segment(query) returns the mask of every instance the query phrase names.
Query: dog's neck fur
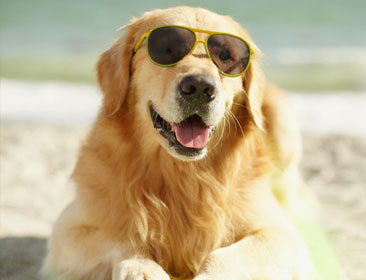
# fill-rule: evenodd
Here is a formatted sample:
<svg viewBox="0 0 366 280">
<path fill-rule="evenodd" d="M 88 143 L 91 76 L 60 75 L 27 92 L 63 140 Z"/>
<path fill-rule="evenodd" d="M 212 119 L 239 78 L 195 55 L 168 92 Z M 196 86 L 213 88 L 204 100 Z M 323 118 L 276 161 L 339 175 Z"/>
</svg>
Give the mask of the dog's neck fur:
<svg viewBox="0 0 366 280">
<path fill-rule="evenodd" d="M 88 193 L 87 200 L 84 194 L 84 205 L 94 212 L 97 221 L 95 221 L 106 234 L 117 241 L 127 241 L 143 254 L 148 254 L 173 275 L 189 276 L 198 271 L 200 266 L 209 253 L 216 248 L 227 245 L 246 234 L 244 209 L 241 202 L 246 189 L 259 174 L 263 174 L 265 162 L 257 142 L 262 140 L 261 134 L 257 129 L 249 132 L 243 137 L 233 132 L 224 136 L 222 150 L 225 154 L 218 150 L 208 155 L 205 159 L 195 162 L 182 162 L 172 157 L 160 146 L 146 154 L 145 150 L 126 133 L 133 130 L 126 127 L 134 125 L 134 120 L 124 114 L 123 119 L 118 117 L 112 118 L 98 118 L 105 124 L 96 126 L 82 150 L 73 175 L 79 190 Z M 109 195 L 98 195 L 108 191 Z M 120 142 L 111 142 L 116 140 L 120 138 Z M 196 238 L 185 238 L 192 235 Z M 84 166 L 90 166 L 87 171 Z M 89 179 L 95 177 L 95 182 Z"/>
</svg>

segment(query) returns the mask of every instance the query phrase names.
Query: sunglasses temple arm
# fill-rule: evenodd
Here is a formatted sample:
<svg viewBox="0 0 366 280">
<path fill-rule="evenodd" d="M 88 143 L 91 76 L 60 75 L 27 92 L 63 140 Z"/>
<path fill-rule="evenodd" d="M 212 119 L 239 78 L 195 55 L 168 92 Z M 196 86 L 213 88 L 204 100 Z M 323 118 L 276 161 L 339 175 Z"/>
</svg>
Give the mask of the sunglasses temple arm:
<svg viewBox="0 0 366 280">
<path fill-rule="evenodd" d="M 134 53 L 136 53 L 139 48 L 144 40 L 147 38 L 147 33 L 145 33 L 140 39 L 137 43 L 134 49 Z"/>
</svg>

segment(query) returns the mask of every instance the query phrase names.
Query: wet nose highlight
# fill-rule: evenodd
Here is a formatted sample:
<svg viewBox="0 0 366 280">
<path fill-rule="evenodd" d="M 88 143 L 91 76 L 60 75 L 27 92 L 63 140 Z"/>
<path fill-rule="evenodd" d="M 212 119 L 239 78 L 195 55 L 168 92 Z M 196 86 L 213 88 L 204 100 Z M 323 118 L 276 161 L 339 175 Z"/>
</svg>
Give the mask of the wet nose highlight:
<svg viewBox="0 0 366 280">
<path fill-rule="evenodd" d="M 205 75 L 190 75 L 183 78 L 179 85 L 179 93 L 184 99 L 188 101 L 200 99 L 205 102 L 209 102 L 214 100 L 216 96 L 216 89 L 215 82 L 211 76 Z"/>
</svg>

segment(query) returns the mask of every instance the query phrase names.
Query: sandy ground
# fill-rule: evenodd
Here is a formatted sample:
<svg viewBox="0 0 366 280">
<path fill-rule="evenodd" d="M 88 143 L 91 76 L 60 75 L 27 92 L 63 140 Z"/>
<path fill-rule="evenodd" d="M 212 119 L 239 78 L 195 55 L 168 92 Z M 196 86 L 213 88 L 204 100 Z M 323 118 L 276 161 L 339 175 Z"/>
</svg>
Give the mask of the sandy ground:
<svg viewBox="0 0 366 280">
<path fill-rule="evenodd" d="M 6 100 L 7 107 L 1 107 L 0 160 L 1 164 L 0 183 L 1 188 L 0 205 L 0 280 L 22 280 L 39 279 L 37 274 L 46 251 L 46 239 L 50 232 L 51 225 L 67 202 L 72 198 L 73 190 L 68 180 L 76 159 L 78 148 L 88 130 L 88 126 L 94 115 L 89 112 L 96 108 L 97 99 L 90 103 L 80 100 L 81 104 L 94 108 L 82 114 L 77 109 L 80 105 L 72 107 L 79 120 L 71 124 L 66 121 L 73 114 L 65 104 L 53 100 L 49 101 L 66 107 L 42 114 L 44 108 L 37 103 L 37 97 L 28 103 L 38 107 L 32 107 L 32 112 L 24 108 L 11 108 L 11 99 L 8 94 Z M 360 115 L 361 120 L 355 120 L 353 131 L 348 127 L 339 127 L 321 134 L 319 123 L 312 125 L 315 112 L 307 112 L 316 99 L 313 95 L 306 98 L 296 95 L 292 97 L 300 111 L 300 122 L 305 132 L 304 141 L 304 157 L 302 163 L 302 171 L 307 183 L 317 194 L 322 205 L 321 212 L 324 228 L 333 244 L 344 271 L 344 279 L 357 280 L 364 280 L 366 276 L 366 206 L 364 202 L 366 195 L 366 142 L 365 133 L 360 131 L 365 114 Z M 85 92 L 96 91 L 87 86 L 71 87 L 64 85 L 53 85 L 61 93 L 67 91 L 72 101 L 76 101 L 72 94 L 79 90 L 81 95 L 90 96 Z M 4 89 L 3 83 L 1 94 L 4 102 L 4 93 L 9 93 L 9 87 Z M 15 82 L 14 85 L 24 91 L 24 84 Z M 28 91 L 32 91 L 32 85 L 25 84 Z M 352 114 L 361 114 L 362 110 L 356 109 Z M 44 99 L 42 104 L 50 105 Z M 349 100 L 342 103 L 342 109 Z M 25 97 L 20 94 L 17 99 Z M 361 108 L 361 104 L 354 107 Z M 14 113 L 16 109 L 20 112 Z M 308 113 L 310 118 L 306 118 Z"/>
</svg>

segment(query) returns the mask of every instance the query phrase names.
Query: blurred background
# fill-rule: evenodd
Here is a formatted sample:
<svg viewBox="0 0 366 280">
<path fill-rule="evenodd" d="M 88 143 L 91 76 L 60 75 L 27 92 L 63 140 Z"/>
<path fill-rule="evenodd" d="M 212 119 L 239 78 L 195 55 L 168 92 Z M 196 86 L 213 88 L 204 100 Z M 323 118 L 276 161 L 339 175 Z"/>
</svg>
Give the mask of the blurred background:
<svg viewBox="0 0 366 280">
<path fill-rule="evenodd" d="M 245 1 L 238 0 L 224 1 L 186 1 L 178 0 L 133 1 L 111 0 L 100 1 L 94 0 L 71 0 L 57 1 L 35 0 L 1 0 L 0 20 L 1 18 L 1 44 L 0 48 L 2 77 L 35 79 L 50 79 L 89 82 L 94 82 L 94 65 L 99 53 L 107 48 L 109 44 L 118 34 L 116 30 L 132 18 L 152 9 L 169 7 L 179 5 L 189 5 L 206 7 L 218 13 L 230 15 L 248 29 L 265 55 L 264 61 L 265 69 L 270 79 L 284 87 L 293 90 L 351 90 L 358 91 L 365 90 L 365 48 L 366 44 L 365 19 L 366 2 L 362 0 L 287 0 L 271 1 L 267 0 Z"/>
<path fill-rule="evenodd" d="M 222 14 L 231 15 L 249 31 L 264 55 L 262 64 L 268 79 L 286 89 L 297 113 L 304 138 L 304 158 L 302 162 L 302 172 L 308 185 L 317 193 L 322 207 L 320 217 L 341 264 L 342 279 L 363 280 L 366 274 L 366 204 L 362 201 L 366 196 L 366 33 L 366 1 L 362 0 L 264 0 L 192 1 L 164 0 L 146 1 L 104 0 L 66 0 L 62 1 L 32 0 L 0 0 L 0 115 L 1 119 L 0 174 L 0 279 L 9 280 L 38 279 L 38 271 L 46 249 L 46 240 L 53 222 L 72 195 L 69 179 L 77 154 L 78 148 L 95 116 L 100 102 L 100 94 L 96 84 L 94 67 L 100 53 L 105 50 L 118 35 L 117 29 L 145 11 L 179 5 L 201 6 Z"/>
</svg>

